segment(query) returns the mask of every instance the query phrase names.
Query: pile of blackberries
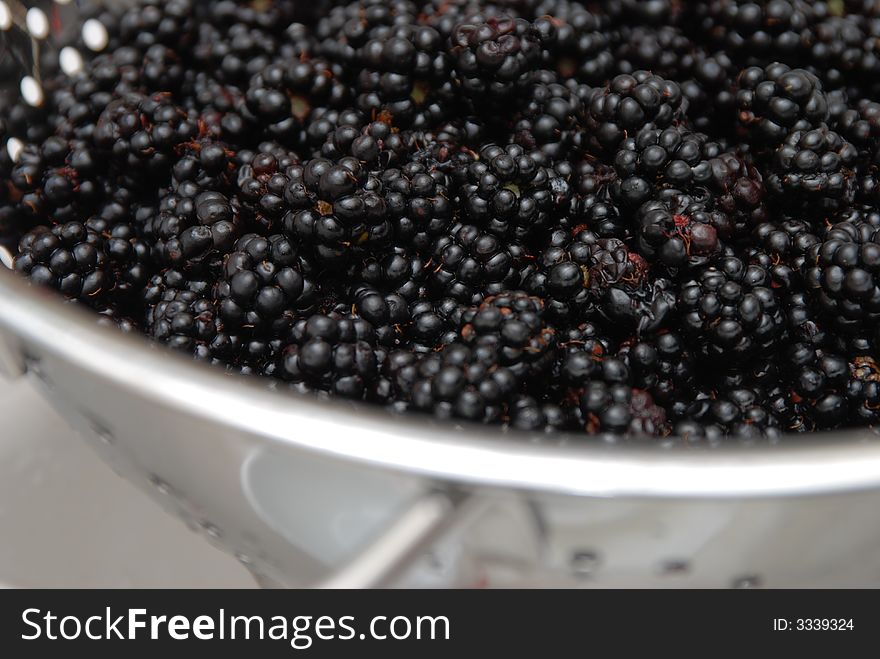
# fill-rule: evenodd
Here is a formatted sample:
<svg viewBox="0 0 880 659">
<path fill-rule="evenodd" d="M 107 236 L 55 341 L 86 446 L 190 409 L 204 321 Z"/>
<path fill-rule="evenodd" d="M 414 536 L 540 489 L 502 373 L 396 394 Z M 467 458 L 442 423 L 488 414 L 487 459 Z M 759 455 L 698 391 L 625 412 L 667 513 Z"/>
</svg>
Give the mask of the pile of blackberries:
<svg viewBox="0 0 880 659">
<path fill-rule="evenodd" d="M 535 431 L 572 431 L 609 440 L 665 436 L 687 442 L 776 439 L 787 433 L 876 425 L 880 417 L 880 10 L 875 2 L 550 0 L 240 0 L 141 0 L 129 8 L 110 3 L 86 15 L 106 27 L 106 47 L 96 53 L 73 41 L 86 60 L 80 72 L 63 72 L 48 58 L 41 67 L 45 102 L 34 108 L 10 92 L 0 94 L 0 238 L 15 249 L 17 272 L 99 313 L 102 320 L 236 373 L 271 377 L 272 386 L 371 401 L 399 412 L 412 410 Z"/>
</svg>

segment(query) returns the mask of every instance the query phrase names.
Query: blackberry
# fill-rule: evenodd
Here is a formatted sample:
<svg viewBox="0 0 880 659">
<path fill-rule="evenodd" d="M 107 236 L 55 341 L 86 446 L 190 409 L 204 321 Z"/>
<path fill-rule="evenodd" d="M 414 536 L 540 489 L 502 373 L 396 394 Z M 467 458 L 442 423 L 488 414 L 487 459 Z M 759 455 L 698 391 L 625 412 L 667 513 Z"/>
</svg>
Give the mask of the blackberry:
<svg viewBox="0 0 880 659">
<path fill-rule="evenodd" d="M 719 228 L 729 226 L 729 218 L 722 212 L 714 208 L 714 197 L 706 190 L 698 190 L 692 195 L 669 187 L 659 192 L 655 198 L 644 203 L 638 210 L 636 217 L 639 252 L 650 260 L 657 260 L 668 268 L 678 269 L 683 267 L 704 265 L 722 253 L 723 245 L 719 235 Z"/>
<path fill-rule="evenodd" d="M 453 298 L 467 304 L 479 304 L 487 297 L 518 287 L 521 282 L 521 272 L 523 265 L 523 249 L 517 243 L 505 244 L 492 234 L 487 233 L 472 225 L 459 225 L 452 228 L 449 235 L 438 238 L 433 245 L 433 261 L 435 265 L 428 282 L 429 289 L 435 295 Z"/>
<path fill-rule="evenodd" d="M 430 352 L 443 346 L 453 343 L 457 338 L 462 314 L 467 308 L 453 298 L 442 298 L 435 302 L 422 299 L 418 299 L 409 305 L 409 315 L 411 322 L 405 330 L 405 338 L 410 344 L 415 352 Z"/>
<path fill-rule="evenodd" d="M 390 363 L 386 368 L 391 372 L 399 399 L 403 400 L 406 408 L 429 413 L 441 418 L 459 418 L 487 423 L 501 421 L 507 417 L 510 404 L 519 392 L 519 383 L 511 371 L 504 367 L 482 361 L 468 346 L 457 343 L 447 346 L 439 351 L 419 356 L 409 353 L 392 353 L 389 357 Z"/>
<path fill-rule="evenodd" d="M 355 267 L 351 277 L 358 285 L 364 284 L 381 293 L 399 295 L 409 303 L 415 302 L 423 297 L 426 282 L 430 269 L 430 262 L 417 254 L 412 253 L 403 248 L 394 248 L 385 252 L 367 258 Z"/>
<path fill-rule="evenodd" d="M 363 121 L 363 115 L 345 114 L 342 118 L 343 122 L 327 138 L 320 150 L 320 156 L 333 160 L 351 156 L 361 162 L 363 166 L 371 170 L 380 171 L 390 167 L 398 167 L 404 164 L 412 153 L 415 136 L 411 133 L 398 131 L 390 124 L 386 117 L 368 123 Z"/>
<path fill-rule="evenodd" d="M 841 355 L 807 344 L 799 343 L 791 346 L 786 352 L 787 375 L 790 379 L 799 413 L 803 415 L 811 428 L 826 429 L 845 427 L 854 423 L 870 425 L 878 421 L 877 405 L 880 400 L 877 364 L 870 355 L 858 355 L 849 359 Z"/>
<path fill-rule="evenodd" d="M 455 212 L 455 201 L 449 188 L 451 184 L 447 175 L 435 164 L 414 159 L 397 168 L 388 168 L 382 174 L 382 183 L 385 193 L 385 199 L 389 212 L 394 219 L 395 232 L 399 245 L 412 245 L 419 253 L 428 253 L 434 241 L 448 232 L 454 222 Z"/>
<path fill-rule="evenodd" d="M 370 40 L 359 49 L 356 86 L 358 92 L 357 107 L 367 115 L 388 114 L 395 126 L 427 129 L 456 114 L 456 92 L 451 78 L 452 62 L 446 50 L 443 37 L 434 27 L 414 25 L 396 25 L 391 32 Z"/>
<path fill-rule="evenodd" d="M 511 237 L 521 240 L 546 227 L 549 223 L 554 206 L 550 185 L 551 174 L 533 156 L 517 145 L 500 146 L 492 144 L 483 147 L 478 158 L 467 167 L 466 182 L 459 191 L 463 214 L 466 219 L 500 237 Z"/>
<path fill-rule="evenodd" d="M 238 159 L 242 162 L 237 171 L 237 186 L 242 202 L 242 208 L 247 214 L 247 221 L 268 231 L 276 230 L 288 209 L 284 198 L 285 192 L 292 179 L 288 172 L 290 168 L 300 164 L 300 158 L 295 154 L 282 149 L 261 148 L 258 153 L 248 152 L 238 154 Z"/>
<path fill-rule="evenodd" d="M 586 383 L 578 398 L 579 421 L 587 434 L 611 436 L 610 439 L 623 435 L 630 437 L 657 437 L 667 435 L 669 430 L 664 409 L 654 403 L 651 393 L 620 383 L 611 384 L 601 381 L 591 381 Z"/>
<path fill-rule="evenodd" d="M 563 406 L 555 403 L 539 400 L 532 396 L 522 395 L 514 398 L 509 405 L 509 424 L 512 428 L 529 431 L 538 431 L 550 434 L 572 429 L 572 421 L 570 412 Z"/>
<path fill-rule="evenodd" d="M 561 82 L 555 73 L 544 70 L 534 73 L 517 112 L 514 116 L 513 134 L 516 142 L 527 150 L 538 149 L 550 160 L 559 160 L 564 158 L 575 148 L 583 142 L 581 127 L 584 109 L 582 100 L 575 91 Z"/>
<path fill-rule="evenodd" d="M 349 157 L 335 163 L 325 159 L 315 159 L 288 169 L 291 180 L 284 197 L 291 210 L 287 211 L 282 221 L 284 233 L 310 246 L 321 261 L 331 265 L 343 265 L 355 252 L 379 248 L 389 243 L 392 236 L 393 226 L 379 176 L 363 169 L 359 161 Z"/>
<path fill-rule="evenodd" d="M 467 345 L 478 355 L 488 354 L 491 361 L 511 370 L 520 382 L 544 374 L 552 367 L 557 341 L 556 330 L 544 321 L 544 305 L 542 300 L 521 291 L 513 291 L 487 297 L 479 306 L 468 309 L 461 315 L 460 340 Z"/>
<path fill-rule="evenodd" d="M 687 117 L 695 129 L 715 135 L 728 136 L 734 133 L 736 116 L 735 81 L 740 70 L 725 51 L 711 52 L 696 50 L 683 58 L 681 65 L 683 72 L 680 84 L 683 95 L 687 102 Z"/>
<path fill-rule="evenodd" d="M 232 249 L 241 232 L 241 224 L 238 200 L 229 198 L 220 192 L 210 191 L 200 192 L 196 188 L 194 196 L 182 196 L 172 192 L 161 199 L 158 207 L 145 223 L 145 234 L 155 243 L 154 254 L 160 264 L 188 270 L 195 270 L 215 264 Z"/>
<path fill-rule="evenodd" d="M 506 17 L 493 18 L 483 21 L 465 22 L 456 26 L 450 37 L 450 53 L 453 59 L 454 74 L 463 94 L 472 101 L 477 110 L 485 110 L 486 100 L 490 107 L 513 100 L 518 90 L 518 84 L 522 77 L 539 67 L 541 56 L 541 35 L 534 25 L 525 20 Z"/>
<path fill-rule="evenodd" d="M 237 332 L 245 328 L 258 333 L 267 333 L 273 336 L 282 336 L 296 319 L 297 312 L 304 313 L 314 304 L 315 284 L 304 276 L 300 258 L 294 246 L 284 237 L 278 234 L 264 238 L 255 234 L 247 234 L 238 240 L 233 251 L 225 257 L 222 277 L 217 285 L 216 296 L 219 301 L 219 312 L 225 326 Z"/>
<path fill-rule="evenodd" d="M 644 128 L 622 142 L 616 152 L 614 159 L 614 166 L 618 179 L 611 188 L 615 200 L 621 205 L 636 208 L 654 196 L 658 188 L 668 187 L 686 190 L 695 185 L 709 185 L 713 172 L 709 159 L 721 155 L 721 145 L 710 142 L 707 136 L 677 126 L 661 129 L 650 127 Z"/>
<path fill-rule="evenodd" d="M 688 339 L 700 355 L 709 358 L 720 358 L 729 363 L 740 362 L 772 347 L 784 330 L 784 320 L 781 305 L 773 289 L 768 272 L 759 265 L 748 264 L 735 257 L 726 257 L 717 262 L 717 266 L 706 267 L 693 279 L 683 284 L 679 295 L 678 306 Z"/>
<path fill-rule="evenodd" d="M 773 166 L 766 178 L 767 187 L 786 205 L 811 213 L 822 212 L 850 204 L 855 198 L 855 167 L 858 156 L 857 149 L 834 131 L 822 127 L 804 131 L 793 131 L 774 154 Z"/>
<path fill-rule="evenodd" d="M 694 42 L 679 28 L 668 25 L 653 27 L 637 26 L 622 28 L 617 40 L 620 45 L 613 51 L 617 73 L 630 74 L 639 70 L 650 70 L 666 78 L 677 80 L 683 79 L 688 56 L 695 47 Z"/>
<path fill-rule="evenodd" d="M 829 118 L 828 100 L 817 77 L 803 69 L 793 69 L 786 65 L 776 62 L 764 68 L 752 67 L 742 70 L 737 78 L 736 99 L 739 127 L 755 144 L 757 148 L 768 147 L 774 148 L 782 144 L 792 132 L 817 128 Z"/>
<path fill-rule="evenodd" d="M 283 348 L 278 357 L 277 373 L 282 379 L 349 398 L 362 398 L 370 395 L 371 389 L 379 381 L 379 361 L 374 345 L 375 340 L 372 326 L 362 319 L 333 312 L 329 315 L 317 314 L 298 322 L 293 330 L 293 342 Z"/>
<path fill-rule="evenodd" d="M 687 417 L 674 425 L 672 432 L 686 444 L 697 444 L 706 443 L 713 445 L 732 440 L 742 442 L 768 441 L 773 442 L 777 440 L 789 429 L 785 422 L 785 417 L 780 418 L 766 402 L 769 398 L 768 392 L 758 387 L 745 386 L 724 390 L 708 390 L 697 395 L 689 407 Z"/>
<path fill-rule="evenodd" d="M 784 218 L 778 221 L 770 221 L 762 223 L 754 229 L 754 238 L 776 263 L 783 264 L 796 272 L 801 272 L 810 249 L 821 240 L 813 232 L 812 227 L 809 223 L 795 219 Z"/>
<path fill-rule="evenodd" d="M 602 238 L 610 238 L 627 239 L 631 237 L 631 226 L 612 197 L 612 188 L 617 184 L 617 178 L 612 168 L 592 160 L 584 160 L 574 168 L 572 185 L 574 194 L 570 204 L 568 216 L 560 219 L 561 225 L 573 227 L 584 226 Z"/>
<path fill-rule="evenodd" d="M 14 264 L 15 269 L 35 283 L 56 289 L 68 298 L 94 305 L 102 305 L 110 294 L 121 300 L 145 284 L 150 274 L 150 251 L 148 246 L 137 239 L 128 225 L 119 225 L 106 234 L 99 233 L 89 223 L 70 222 L 50 228 L 38 226 L 22 238 Z"/>
<path fill-rule="evenodd" d="M 809 33 L 808 28 L 815 22 L 817 12 L 825 3 L 812 3 L 801 0 L 767 0 L 745 3 L 728 0 L 714 0 L 694 6 L 694 32 L 706 35 L 717 49 L 731 52 L 741 61 L 749 64 L 775 58 L 785 61 L 796 61 L 800 58 L 804 36 Z"/>
<path fill-rule="evenodd" d="M 198 129 L 188 118 L 187 113 L 173 103 L 169 94 L 157 94 L 147 97 L 136 94 L 129 94 L 109 103 L 98 118 L 93 137 L 95 145 L 98 149 L 109 154 L 119 166 L 132 169 L 127 178 L 138 183 L 138 177 L 144 173 L 157 177 L 164 176 L 170 170 L 175 149 L 180 145 L 197 137 Z"/>
<path fill-rule="evenodd" d="M 629 341 L 622 346 L 617 354 L 618 358 L 623 359 L 630 370 L 633 384 L 636 388 L 651 392 L 655 401 L 666 409 L 674 411 L 674 403 L 689 400 L 694 393 L 694 383 L 697 377 L 698 365 L 684 338 L 674 331 L 664 331 L 655 335 Z"/>
<path fill-rule="evenodd" d="M 574 78 L 587 85 L 601 85 L 605 83 L 613 71 L 615 59 L 612 51 L 610 33 L 611 22 L 609 17 L 589 10 L 577 2 L 570 1 L 560 2 L 555 0 L 541 3 L 534 12 L 535 17 L 546 17 L 553 22 L 555 29 L 552 35 L 543 41 L 544 52 L 542 65 L 552 64 L 555 70 L 562 79 Z"/>
<path fill-rule="evenodd" d="M 646 71 L 637 71 L 630 74 L 617 75 L 607 86 L 594 90 L 587 108 L 587 125 L 592 133 L 591 138 L 599 152 L 615 150 L 628 134 L 637 132 L 650 124 L 659 128 L 666 128 L 679 119 L 684 111 L 681 89 L 676 83 Z"/>
<path fill-rule="evenodd" d="M 581 230 L 571 237 L 561 230 L 553 233 L 550 244 L 539 257 L 536 271 L 525 280 L 528 290 L 547 299 L 550 316 L 560 319 L 578 318 L 587 314 L 605 317 L 629 330 L 652 331 L 660 327 L 669 316 L 674 305 L 674 297 L 669 290 L 669 282 L 659 278 L 653 279 L 648 277 L 648 265 L 638 253 L 631 252 L 623 242 L 616 239 L 600 239 L 592 232 Z"/>
<path fill-rule="evenodd" d="M 880 238 L 875 228 L 869 225 L 843 222 L 832 227 L 824 237 L 823 241 L 812 246 L 808 252 L 805 268 L 807 291 L 818 312 L 840 332 L 848 336 L 875 329 L 877 315 L 880 310 L 880 292 L 877 275 L 880 264 Z"/>
<path fill-rule="evenodd" d="M 152 301 L 148 309 L 145 326 L 147 334 L 156 342 L 189 354 L 197 359 L 220 364 L 228 364 L 235 360 L 239 347 L 238 337 L 226 333 L 218 312 L 216 302 L 192 290 L 158 286 L 165 289 Z"/>
</svg>

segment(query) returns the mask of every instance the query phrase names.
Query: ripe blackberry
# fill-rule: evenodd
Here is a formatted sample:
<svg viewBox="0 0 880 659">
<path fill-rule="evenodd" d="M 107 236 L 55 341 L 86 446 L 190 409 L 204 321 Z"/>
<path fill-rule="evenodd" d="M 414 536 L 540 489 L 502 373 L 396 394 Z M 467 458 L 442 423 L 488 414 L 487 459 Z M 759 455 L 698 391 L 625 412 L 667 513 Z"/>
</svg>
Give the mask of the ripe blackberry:
<svg viewBox="0 0 880 659">
<path fill-rule="evenodd" d="M 761 172 L 745 156 L 727 151 L 709 160 L 708 165 L 711 172 L 711 178 L 708 186 L 710 191 L 714 196 L 714 208 L 724 214 L 727 222 L 720 222 L 714 225 L 722 240 L 735 243 L 743 242 L 751 231 L 768 221 L 770 211 L 767 206 L 768 192 Z"/>
<path fill-rule="evenodd" d="M 161 284 L 153 287 L 155 298 L 149 298 L 145 325 L 148 336 L 158 343 L 189 354 L 197 359 L 215 363 L 228 364 L 236 358 L 239 347 L 239 339 L 234 335 L 227 334 L 218 313 L 215 301 L 195 291 L 184 288 L 166 287 Z"/>
<path fill-rule="evenodd" d="M 570 86 L 563 84 L 555 73 L 544 69 L 533 74 L 516 112 L 512 129 L 514 140 L 527 150 L 539 149 L 550 160 L 559 160 L 567 157 L 571 150 L 583 142 L 582 132 L 583 102 L 576 92 Z"/>
<path fill-rule="evenodd" d="M 194 196 L 184 196 L 174 193 L 165 195 L 145 223 L 145 232 L 148 238 L 154 242 L 154 256 L 159 264 L 189 271 L 219 263 L 223 255 L 231 251 L 241 232 L 241 222 L 238 201 L 219 192 L 211 191 L 199 192 L 196 187 Z"/>
<path fill-rule="evenodd" d="M 173 103 L 170 94 L 158 94 L 148 97 L 137 94 L 128 94 L 108 104 L 98 119 L 93 138 L 96 147 L 110 156 L 119 166 L 130 170 L 127 177 L 135 183 L 145 173 L 154 177 L 161 177 L 170 170 L 175 149 L 180 145 L 195 138 L 199 130 L 188 118 L 187 113 Z"/>
<path fill-rule="evenodd" d="M 398 245 L 412 245 L 419 253 L 428 253 L 434 241 L 448 232 L 454 222 L 455 206 L 448 176 L 433 161 L 414 159 L 397 168 L 387 168 L 381 175 L 388 211 L 394 219 L 395 229 Z"/>
<path fill-rule="evenodd" d="M 812 3 L 801 0 L 764 0 L 746 3 L 729 0 L 714 0 L 693 6 L 694 34 L 707 35 L 716 49 L 728 51 L 744 63 L 753 63 L 774 58 L 784 61 L 797 61 L 801 53 L 803 39 L 824 3 Z"/>
<path fill-rule="evenodd" d="M 669 25 L 654 27 L 638 25 L 632 27 L 624 26 L 616 40 L 619 44 L 614 51 L 616 73 L 629 74 L 639 70 L 650 70 L 666 78 L 681 81 L 688 61 L 688 56 L 695 47 L 694 42 L 679 28 Z"/>
<path fill-rule="evenodd" d="M 539 400 L 532 396 L 522 395 L 514 398 L 509 404 L 509 426 L 519 430 L 544 432 L 549 434 L 571 430 L 573 426 L 570 411 L 556 403 Z"/>
<path fill-rule="evenodd" d="M 679 126 L 660 129 L 649 126 L 639 131 L 621 143 L 614 157 L 614 166 L 618 179 L 611 188 L 616 203 L 635 209 L 654 196 L 658 188 L 670 187 L 685 190 L 694 185 L 709 185 L 713 172 L 709 159 L 718 156 L 723 152 L 721 146 L 709 141 L 708 137 Z"/>
<path fill-rule="evenodd" d="M 108 295 L 115 295 L 120 301 L 145 284 L 150 274 L 149 269 L 150 250 L 148 246 L 136 238 L 130 227 L 121 224 L 105 234 L 100 233 L 88 223 L 69 222 L 51 228 L 43 226 L 36 227 L 22 238 L 14 264 L 15 269 L 37 284 L 53 288 L 67 297 L 93 305 L 103 305 Z"/>
<path fill-rule="evenodd" d="M 392 294 L 399 295 L 409 303 L 415 302 L 423 297 L 426 281 L 430 271 L 430 262 L 417 254 L 398 247 L 366 258 L 354 267 L 348 278 L 355 282 L 354 289 L 364 285 L 383 294 Z"/>
<path fill-rule="evenodd" d="M 594 91 L 587 107 L 587 125 L 592 133 L 591 138 L 598 151 L 614 151 L 628 134 L 632 134 L 651 124 L 659 128 L 666 128 L 679 119 L 686 108 L 682 104 L 683 98 L 680 87 L 676 83 L 646 71 L 637 71 L 631 74 L 619 74 L 607 85 Z"/>
<path fill-rule="evenodd" d="M 498 294 L 506 290 L 517 289 L 520 285 L 524 254 L 521 246 L 515 243 L 504 243 L 495 236 L 485 232 L 475 226 L 458 224 L 452 228 L 450 234 L 437 239 L 433 246 L 433 258 L 434 268 L 429 279 L 429 289 L 434 295 L 453 298 L 467 304 L 480 304 L 486 297 Z"/>
<path fill-rule="evenodd" d="M 792 132 L 817 128 L 829 118 L 828 101 L 820 82 L 813 74 L 801 69 L 793 69 L 786 65 L 776 62 L 764 68 L 752 67 L 742 70 L 737 79 L 736 102 L 740 129 L 754 142 L 757 151 L 763 146 L 774 148 L 782 144 Z"/>
<path fill-rule="evenodd" d="M 407 339 L 415 352 L 431 352 L 441 347 L 455 342 L 458 337 L 458 329 L 461 324 L 461 317 L 466 307 L 452 298 L 442 298 L 436 302 L 420 299 L 413 302 L 409 308 L 409 314 L 411 321 L 405 331 Z"/>
<path fill-rule="evenodd" d="M 288 208 L 284 198 L 285 192 L 291 180 L 289 169 L 301 163 L 297 155 L 282 149 L 260 148 L 258 152 L 240 152 L 236 155 L 241 163 L 237 173 L 237 186 L 242 202 L 242 208 L 247 214 L 247 221 L 269 231 L 277 229 Z"/>
<path fill-rule="evenodd" d="M 365 167 L 378 172 L 390 167 L 398 167 L 404 164 L 413 151 L 415 137 L 414 133 L 397 131 L 389 122 L 387 117 L 382 116 L 375 121 L 365 122 L 362 114 L 346 113 L 339 119 L 344 122 L 338 125 L 327 137 L 320 151 L 320 157 L 335 160 L 345 157 L 354 157 Z"/>
<path fill-rule="evenodd" d="M 631 228 L 628 218 L 624 217 L 613 198 L 611 191 L 618 179 L 612 168 L 599 162 L 591 160 L 583 160 L 575 166 L 572 178 L 573 197 L 569 206 L 568 216 L 560 219 L 561 225 L 573 228 L 583 225 L 602 238 L 630 239 L 631 235 Z"/>
<path fill-rule="evenodd" d="M 840 332 L 849 336 L 875 328 L 877 316 L 880 311 L 880 289 L 878 277 L 880 270 L 880 236 L 871 225 L 842 222 L 832 227 L 824 237 L 823 241 L 810 247 L 805 265 L 805 276 L 808 293 L 818 312 Z"/>
<path fill-rule="evenodd" d="M 762 223 L 755 228 L 754 237 L 764 251 L 778 264 L 784 264 L 796 272 L 801 271 L 811 248 L 821 240 L 814 233 L 810 224 L 801 220 L 784 218 L 778 221 L 770 221 Z"/>
<path fill-rule="evenodd" d="M 706 443 L 713 445 L 732 440 L 741 442 L 768 441 L 777 441 L 789 428 L 782 417 L 776 414 L 772 406 L 767 402 L 770 398 L 767 391 L 757 387 L 747 386 L 718 391 L 710 389 L 697 395 L 689 407 L 686 418 L 676 423 L 673 428 L 673 434 L 686 444 L 697 444 Z"/>
<path fill-rule="evenodd" d="M 457 114 L 456 92 L 451 78 L 452 62 L 446 50 L 443 36 L 433 27 L 408 24 L 394 26 L 391 32 L 369 40 L 359 49 L 356 70 L 357 107 L 368 116 L 388 114 L 395 126 L 404 128 L 427 129 Z"/>
<path fill-rule="evenodd" d="M 768 188 L 775 193 L 784 205 L 811 213 L 822 213 L 851 203 L 855 195 L 855 167 L 858 156 L 857 149 L 838 134 L 824 127 L 810 130 L 792 132 L 774 154 L 773 165 L 765 180 Z"/>
<path fill-rule="evenodd" d="M 728 136 L 734 133 L 736 116 L 735 81 L 740 70 L 726 52 L 705 52 L 701 50 L 696 50 L 683 58 L 682 66 L 683 72 L 680 84 L 683 95 L 687 102 L 687 117 L 696 130 L 714 135 Z"/>
<path fill-rule="evenodd" d="M 310 388 L 329 392 L 349 398 L 361 398 L 368 396 L 379 379 L 379 366 L 372 326 L 362 319 L 333 312 L 329 315 L 318 314 L 298 322 L 293 331 L 294 342 L 283 348 L 278 358 L 277 372 L 279 377 L 292 382 L 303 384 Z"/>
<path fill-rule="evenodd" d="M 314 25 L 314 35 L 318 43 L 317 52 L 331 60 L 347 66 L 355 66 L 358 62 L 359 51 L 370 39 L 380 39 L 391 34 L 396 25 L 406 24 L 411 25 L 416 24 L 419 10 L 415 3 L 405 0 L 356 0 L 349 3 L 336 5 Z"/>
<path fill-rule="evenodd" d="M 390 363 L 385 367 L 392 375 L 398 396 L 407 408 L 430 413 L 441 418 L 459 418 L 487 423 L 500 421 L 507 416 L 509 405 L 519 392 L 519 382 L 509 369 L 490 362 L 485 362 L 468 346 L 456 342 L 438 351 L 419 356 L 409 353 L 392 353 L 389 357 Z"/>
<path fill-rule="evenodd" d="M 548 226 L 554 206 L 550 186 L 551 175 L 532 154 L 527 153 L 521 146 L 511 144 L 504 147 L 492 144 L 483 147 L 478 158 L 469 165 L 466 172 L 466 181 L 459 191 L 463 215 L 469 221 L 500 237 L 511 237 L 521 240 Z"/>
<path fill-rule="evenodd" d="M 486 354 L 491 361 L 509 369 L 521 381 L 544 374 L 552 367 L 557 341 L 556 330 L 544 321 L 544 305 L 541 299 L 520 291 L 511 291 L 488 297 L 478 306 L 470 308 L 462 314 L 459 334 L 461 342 L 470 346 L 477 355 Z"/>
<path fill-rule="evenodd" d="M 629 250 L 623 241 L 615 239 L 601 239 L 588 230 L 578 230 L 573 237 L 561 230 L 554 232 L 549 245 L 541 254 L 536 263 L 537 269 L 527 277 L 525 284 L 530 292 L 545 298 L 550 316 L 562 320 L 593 315 L 607 318 L 613 323 L 620 323 L 623 331 L 653 331 L 662 326 L 674 307 L 674 297 L 669 290 L 669 282 L 659 278 L 653 279 L 648 276 L 648 265 L 640 255 Z"/>
<path fill-rule="evenodd" d="M 694 392 L 694 384 L 697 374 L 698 366 L 683 337 L 674 331 L 669 331 L 627 342 L 622 346 L 616 355 L 625 361 L 630 371 L 633 385 L 639 389 L 650 391 L 655 401 L 666 409 L 675 411 L 674 403 L 690 399 Z"/>
<path fill-rule="evenodd" d="M 161 2 L 157 0 L 143 0 L 134 6 L 125 9 L 119 20 L 118 27 L 118 37 L 121 43 L 135 46 L 146 51 L 157 45 L 164 45 L 176 50 L 188 47 L 193 40 L 196 27 L 196 4 L 190 0 L 172 0 L 168 2 Z"/>
<path fill-rule="evenodd" d="M 472 101 L 477 111 L 484 111 L 515 99 L 521 78 L 538 67 L 541 57 L 541 33 L 528 20 L 500 17 L 482 21 L 467 22 L 457 25 L 450 36 L 450 54 L 453 59 L 454 74 L 463 94 Z"/>
<path fill-rule="evenodd" d="M 238 240 L 233 251 L 225 257 L 222 277 L 217 284 L 216 295 L 219 301 L 219 310 L 226 327 L 239 333 L 243 328 L 273 336 L 282 336 L 296 319 L 298 313 L 304 313 L 315 304 L 315 284 L 304 276 L 300 258 L 294 246 L 284 237 L 278 234 L 264 238 L 255 234 L 247 234 Z"/>
<path fill-rule="evenodd" d="M 719 228 L 729 226 L 729 218 L 722 212 L 714 208 L 715 198 L 706 190 L 698 190 L 692 195 L 669 187 L 659 192 L 655 198 L 644 203 L 636 212 L 637 233 L 639 252 L 650 261 L 657 260 L 668 268 L 674 269 L 705 264 L 721 253 L 723 246 L 719 236 Z"/>
<path fill-rule="evenodd" d="M 726 364 L 740 362 L 772 347 L 783 331 L 785 322 L 780 302 L 772 288 L 769 273 L 759 265 L 748 264 L 735 257 L 725 257 L 715 265 L 705 268 L 693 279 L 682 285 L 678 301 L 678 308 L 682 315 L 683 328 L 691 344 L 703 357 L 724 359 Z"/>
<path fill-rule="evenodd" d="M 588 10 L 578 2 L 553 0 L 539 4 L 532 15 L 536 18 L 542 17 L 553 22 L 555 29 L 551 35 L 543 41 L 544 52 L 542 65 L 551 65 L 562 79 L 574 78 L 582 83 L 592 85 L 603 85 L 611 75 L 615 60 L 611 47 L 611 21 L 609 17 L 598 12 Z"/>
<path fill-rule="evenodd" d="M 587 382 L 578 395 L 578 408 L 580 424 L 588 434 L 597 435 L 613 440 L 620 436 L 635 437 L 660 437 L 669 433 L 665 412 L 662 407 L 655 404 L 649 392 L 621 383 L 610 383 L 600 380 Z"/>
<path fill-rule="evenodd" d="M 363 169 L 359 161 L 349 157 L 335 163 L 325 159 L 315 159 L 289 169 L 291 181 L 285 193 L 285 200 L 291 208 L 284 216 L 282 225 L 286 234 L 310 246 L 321 261 L 329 265 L 343 265 L 356 251 L 380 248 L 388 243 L 393 233 L 393 226 L 379 177 Z"/>
</svg>

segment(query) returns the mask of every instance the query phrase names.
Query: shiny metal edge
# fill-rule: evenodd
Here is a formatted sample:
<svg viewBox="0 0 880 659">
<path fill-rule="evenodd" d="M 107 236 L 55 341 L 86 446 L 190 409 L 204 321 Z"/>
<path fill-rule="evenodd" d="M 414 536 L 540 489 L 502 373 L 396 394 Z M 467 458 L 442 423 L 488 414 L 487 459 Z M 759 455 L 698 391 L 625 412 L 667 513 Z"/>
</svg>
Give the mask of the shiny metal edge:
<svg viewBox="0 0 880 659">
<path fill-rule="evenodd" d="M 213 420 L 275 444 L 426 476 L 447 482 L 587 496 L 676 497 L 730 498 L 830 493 L 880 487 L 880 440 L 868 430 L 818 434 L 805 439 L 793 438 L 776 446 L 726 447 L 710 450 L 632 446 L 589 445 L 578 435 L 554 437 L 551 445 L 547 435 L 435 420 L 421 415 L 397 416 L 373 405 L 321 400 L 274 391 L 250 379 L 201 365 L 142 340 L 98 325 L 87 311 L 65 304 L 51 292 L 37 289 L 0 267 L 0 330 L 15 335 L 17 346 L 57 355 L 139 396 L 162 403 L 189 415 Z"/>
</svg>

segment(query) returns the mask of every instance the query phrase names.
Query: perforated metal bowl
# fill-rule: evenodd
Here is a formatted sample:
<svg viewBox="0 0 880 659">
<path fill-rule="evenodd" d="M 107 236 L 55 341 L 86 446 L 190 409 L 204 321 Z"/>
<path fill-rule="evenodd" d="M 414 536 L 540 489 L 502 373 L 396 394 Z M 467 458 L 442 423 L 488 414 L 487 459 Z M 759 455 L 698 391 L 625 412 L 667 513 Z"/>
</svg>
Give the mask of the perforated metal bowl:
<svg viewBox="0 0 880 659">
<path fill-rule="evenodd" d="M 265 384 L 192 363 L 145 341 L 96 325 L 94 318 L 0 268 L 0 362 L 6 375 L 34 377 L 44 394 L 113 467 L 220 547 L 236 555 L 267 585 L 338 585 L 510 586 L 519 585 L 658 586 L 880 586 L 880 443 L 872 433 L 842 433 L 787 440 L 775 446 L 712 450 L 592 445 L 582 437 L 558 438 L 434 421 L 422 416 L 399 418 L 367 405 L 322 401 L 270 391 Z"/>
</svg>

